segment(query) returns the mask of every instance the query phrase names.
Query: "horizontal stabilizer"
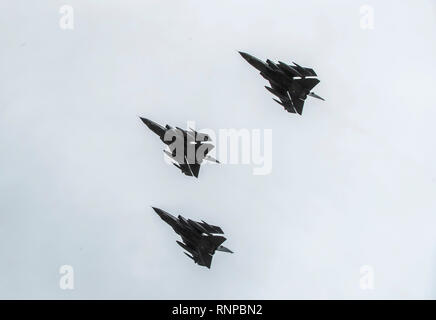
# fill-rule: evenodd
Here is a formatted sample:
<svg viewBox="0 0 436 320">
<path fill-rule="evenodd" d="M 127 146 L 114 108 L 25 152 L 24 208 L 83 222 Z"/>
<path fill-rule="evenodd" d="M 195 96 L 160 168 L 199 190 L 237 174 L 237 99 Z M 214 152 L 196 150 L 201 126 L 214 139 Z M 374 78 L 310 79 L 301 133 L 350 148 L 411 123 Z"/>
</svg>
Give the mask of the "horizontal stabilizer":
<svg viewBox="0 0 436 320">
<path fill-rule="evenodd" d="M 293 101 L 294 108 L 299 115 L 302 115 L 304 103 L 304 100 L 297 98 Z"/>
<path fill-rule="evenodd" d="M 200 164 L 196 163 L 192 164 L 190 164 L 188 165 L 191 175 L 197 178 L 198 178 L 200 168 Z"/>
<path fill-rule="evenodd" d="M 294 80 L 298 83 L 303 87 L 310 91 L 312 89 L 321 81 L 315 78 L 302 78 L 304 79 L 300 79 Z"/>
<path fill-rule="evenodd" d="M 213 236 L 212 239 L 211 239 L 214 244 L 216 248 L 220 247 L 222 243 L 226 241 L 226 238 L 222 236 Z"/>
</svg>

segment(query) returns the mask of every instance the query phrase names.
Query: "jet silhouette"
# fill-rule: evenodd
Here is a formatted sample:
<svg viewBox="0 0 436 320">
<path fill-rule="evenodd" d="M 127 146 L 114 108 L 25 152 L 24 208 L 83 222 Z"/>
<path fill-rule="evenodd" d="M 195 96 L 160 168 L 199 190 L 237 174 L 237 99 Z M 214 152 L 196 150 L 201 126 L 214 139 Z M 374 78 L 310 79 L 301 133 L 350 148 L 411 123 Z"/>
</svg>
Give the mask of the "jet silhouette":
<svg viewBox="0 0 436 320">
<path fill-rule="evenodd" d="M 266 63 L 247 53 L 243 52 L 239 52 L 242 57 L 251 65 L 256 68 L 265 79 L 269 81 L 271 87 L 264 87 L 273 94 L 278 97 L 279 100 L 273 98 L 273 100 L 283 106 L 288 112 L 302 114 L 305 99 L 309 96 L 323 100 L 325 100 L 311 91 L 321 80 L 316 79 L 317 75 L 314 70 L 310 68 L 302 67 L 294 62 L 292 66 L 280 61 L 276 64 L 270 60 L 266 60 Z"/>
<path fill-rule="evenodd" d="M 155 212 L 168 224 L 170 225 L 177 234 L 181 236 L 183 242 L 175 241 L 190 254 L 183 252 L 197 264 L 210 268 L 213 256 L 216 250 L 230 253 L 234 253 L 231 250 L 221 245 L 227 238 L 214 234 L 224 234 L 221 228 L 216 226 L 210 225 L 204 221 L 198 222 L 188 219 L 187 220 L 180 215 L 177 218 L 167 212 L 158 208 L 152 207 Z"/>
<path fill-rule="evenodd" d="M 207 134 L 199 133 L 192 129 L 186 130 L 177 127 L 175 128 L 168 125 L 168 124 L 164 127 L 148 119 L 140 117 L 143 123 L 151 130 L 160 137 L 161 141 L 165 143 L 170 148 L 170 152 L 164 150 L 165 154 L 175 161 L 174 165 L 182 171 L 186 175 L 198 178 L 200 167 L 204 160 L 211 161 L 218 163 L 220 162 L 207 154 L 214 148 L 214 147 L 209 136 Z"/>
</svg>

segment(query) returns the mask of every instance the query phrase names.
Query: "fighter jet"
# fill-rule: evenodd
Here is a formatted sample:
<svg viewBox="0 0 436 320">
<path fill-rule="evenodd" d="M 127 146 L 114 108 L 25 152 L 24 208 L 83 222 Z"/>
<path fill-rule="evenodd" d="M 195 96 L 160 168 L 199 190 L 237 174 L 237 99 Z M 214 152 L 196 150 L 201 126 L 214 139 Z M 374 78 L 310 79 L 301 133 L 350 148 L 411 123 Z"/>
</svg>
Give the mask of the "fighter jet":
<svg viewBox="0 0 436 320">
<path fill-rule="evenodd" d="M 276 96 L 279 100 L 273 98 L 273 100 L 283 106 L 285 110 L 291 113 L 297 113 L 301 115 L 303 111 L 303 106 L 306 98 L 309 96 L 323 100 L 325 100 L 311 91 L 321 80 L 316 79 L 317 75 L 313 69 L 300 66 L 294 62 L 292 66 L 280 61 L 276 64 L 268 59 L 264 62 L 251 55 L 244 52 L 239 52 L 244 59 L 251 65 L 256 68 L 265 79 L 269 81 L 271 87 L 265 86 L 266 89 Z"/>
<path fill-rule="evenodd" d="M 164 153 L 174 161 L 173 164 L 178 168 L 186 175 L 198 178 L 200 167 L 204 160 L 218 163 L 220 162 L 207 154 L 214 148 L 214 147 L 209 136 L 207 134 L 199 133 L 192 129 L 186 130 L 177 127 L 175 128 L 168 125 L 168 124 L 164 127 L 148 119 L 140 117 L 143 123 L 151 130 L 160 137 L 161 141 L 165 143 L 169 148 L 170 151 L 164 150 Z"/>
<path fill-rule="evenodd" d="M 204 266 L 210 269 L 212 258 L 216 250 L 230 253 L 234 253 L 231 250 L 221 245 L 227 238 L 214 234 L 224 234 L 221 228 L 217 226 L 210 225 L 204 221 L 198 222 L 188 219 L 187 220 L 180 215 L 177 218 L 167 212 L 158 208 L 152 207 L 155 212 L 168 224 L 172 227 L 175 232 L 181 236 L 183 242 L 175 241 L 190 254 L 183 252 L 197 264 Z"/>
</svg>

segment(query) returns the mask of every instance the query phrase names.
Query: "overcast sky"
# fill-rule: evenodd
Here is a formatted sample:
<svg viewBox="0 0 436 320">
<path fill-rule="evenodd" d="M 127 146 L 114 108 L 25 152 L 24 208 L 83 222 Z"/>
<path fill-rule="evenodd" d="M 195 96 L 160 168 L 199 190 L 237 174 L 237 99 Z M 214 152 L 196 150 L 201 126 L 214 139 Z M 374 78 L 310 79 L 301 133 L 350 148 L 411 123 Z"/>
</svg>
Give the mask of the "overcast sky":
<svg viewBox="0 0 436 320">
<path fill-rule="evenodd" d="M 343 298 L 436 298 L 436 150 L 435 145 L 436 1 L 373 1 L 374 30 L 363 30 L 360 25 L 362 1 L 337 0 L 331 1 L 142 1 L 9 1 L 0 2 L 0 298 L 242 299 Z M 185 176 L 162 160 L 163 143 L 137 119 L 139 115 L 163 124 L 185 127 L 188 120 L 195 121 L 197 129 L 272 129 L 272 174 L 260 176 L 253 175 L 253 165 L 213 165 L 201 168 L 199 180 Z M 314 91 L 327 100 L 307 99 L 303 116 L 288 113 L 271 99 L 272 95 L 262 87 L 268 83 L 238 53 L 238 49 L 267 60 L 293 62 L 314 68 L 321 81 Z M 150 208 L 154 205 L 172 213 L 222 226 L 228 240 L 223 244 L 236 253 L 215 253 L 210 271 L 191 262 L 176 243 L 178 236 Z M 59 267 L 70 264 L 74 269 L 74 290 L 59 289 Z M 60 29 L 60 6 L 67 4 L 74 8 L 74 30 Z M 374 269 L 374 290 L 362 290 L 359 285 L 363 264 Z"/>
</svg>

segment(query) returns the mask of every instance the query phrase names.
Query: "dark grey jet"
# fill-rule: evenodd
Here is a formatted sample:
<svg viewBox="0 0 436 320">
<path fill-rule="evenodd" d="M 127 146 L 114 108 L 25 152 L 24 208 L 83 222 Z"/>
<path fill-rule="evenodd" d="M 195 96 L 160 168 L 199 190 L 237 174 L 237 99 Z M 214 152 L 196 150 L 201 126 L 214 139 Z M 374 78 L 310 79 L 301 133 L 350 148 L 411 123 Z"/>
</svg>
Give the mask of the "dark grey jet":
<svg viewBox="0 0 436 320">
<path fill-rule="evenodd" d="M 190 254 L 183 252 L 189 257 L 194 260 L 195 263 L 210 268 L 213 256 L 216 250 L 230 253 L 234 253 L 227 248 L 221 245 L 227 238 L 214 234 L 224 234 L 221 228 L 216 226 L 210 225 L 204 221 L 198 222 L 188 219 L 187 220 L 180 215 L 177 218 L 167 212 L 158 208 L 152 207 L 157 214 L 167 223 L 171 226 L 176 233 L 181 236 L 183 243 L 179 241 L 175 241 Z"/>
<path fill-rule="evenodd" d="M 244 59 L 250 64 L 257 69 L 264 78 L 269 81 L 271 87 L 264 87 L 273 94 L 280 100 L 272 99 L 284 107 L 288 112 L 302 114 L 305 99 L 309 96 L 323 100 L 325 100 L 311 91 L 321 80 L 316 79 L 317 75 L 313 69 L 300 66 L 294 62 L 293 65 L 289 65 L 280 61 L 276 64 L 270 60 L 266 60 L 266 63 L 249 54 L 243 52 L 239 52 Z"/>
<path fill-rule="evenodd" d="M 186 130 L 177 127 L 175 128 L 168 125 L 168 124 L 164 127 L 148 119 L 140 117 L 143 123 L 151 130 L 160 137 L 161 141 L 165 143 L 169 147 L 170 151 L 164 150 L 165 154 L 175 161 L 174 165 L 182 171 L 186 175 L 198 178 L 200 167 L 204 160 L 211 161 L 218 163 L 220 162 L 207 154 L 214 148 L 214 147 L 209 136 L 207 134 L 199 133 L 192 129 Z"/>
</svg>

